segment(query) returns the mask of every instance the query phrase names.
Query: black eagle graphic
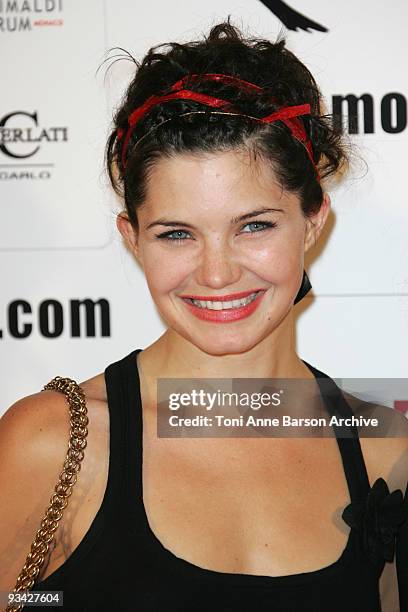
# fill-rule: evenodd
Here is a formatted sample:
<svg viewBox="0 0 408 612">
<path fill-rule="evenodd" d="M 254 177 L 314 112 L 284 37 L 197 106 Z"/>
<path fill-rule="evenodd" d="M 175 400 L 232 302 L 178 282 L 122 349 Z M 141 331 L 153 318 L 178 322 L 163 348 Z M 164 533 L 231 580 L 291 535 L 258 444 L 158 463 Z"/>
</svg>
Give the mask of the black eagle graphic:
<svg viewBox="0 0 408 612">
<path fill-rule="evenodd" d="M 298 28 L 309 32 L 310 29 L 322 32 L 328 32 L 328 28 L 312 20 L 293 9 L 286 3 L 280 0 L 259 0 L 290 30 L 297 31 Z"/>
</svg>

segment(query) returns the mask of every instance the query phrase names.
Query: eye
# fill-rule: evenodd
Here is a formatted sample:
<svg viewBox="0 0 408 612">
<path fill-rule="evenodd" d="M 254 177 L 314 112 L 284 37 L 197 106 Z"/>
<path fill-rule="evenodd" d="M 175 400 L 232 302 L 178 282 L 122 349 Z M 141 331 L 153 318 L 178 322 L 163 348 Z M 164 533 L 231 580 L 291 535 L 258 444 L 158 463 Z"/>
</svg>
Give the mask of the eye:
<svg viewBox="0 0 408 612">
<path fill-rule="evenodd" d="M 259 228 L 261 229 L 255 229 L 255 231 L 243 232 L 246 233 L 255 233 L 266 230 L 266 229 L 273 228 L 277 226 L 277 223 L 273 222 L 265 221 L 258 221 L 254 222 L 251 222 L 242 227 L 253 226 L 264 226 Z"/>
<path fill-rule="evenodd" d="M 156 235 L 157 238 L 167 240 L 173 242 L 180 242 L 185 240 L 185 238 L 181 236 L 180 237 L 180 234 L 184 234 L 188 234 L 189 233 L 183 230 L 173 230 L 171 231 L 165 232 L 161 234 Z M 179 236 L 175 237 L 174 234 L 179 234 L 179 235 Z"/>
</svg>

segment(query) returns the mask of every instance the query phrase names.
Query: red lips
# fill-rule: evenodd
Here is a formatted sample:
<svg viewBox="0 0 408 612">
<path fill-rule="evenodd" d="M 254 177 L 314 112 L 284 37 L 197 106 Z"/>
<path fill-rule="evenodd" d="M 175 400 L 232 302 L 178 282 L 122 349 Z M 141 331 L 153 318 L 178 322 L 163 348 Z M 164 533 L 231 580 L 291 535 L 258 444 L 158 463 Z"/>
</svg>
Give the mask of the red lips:
<svg viewBox="0 0 408 612">
<path fill-rule="evenodd" d="M 263 298 L 267 290 L 261 290 L 251 302 L 245 306 L 221 310 L 215 310 L 196 306 L 193 302 L 183 299 L 183 304 L 185 304 L 191 313 L 198 319 L 214 323 L 226 323 L 238 321 L 251 315 L 257 309 Z M 224 300 L 228 300 L 231 296 L 223 296 Z M 245 292 L 244 297 L 250 293 L 253 292 Z M 219 297 L 214 301 L 220 301 Z M 243 294 L 232 294 L 236 296 Z"/>
<path fill-rule="evenodd" d="M 178 297 L 185 299 L 185 298 L 204 301 L 217 301 L 222 302 L 227 301 L 231 301 L 244 298 L 256 292 L 261 291 L 266 291 L 266 289 L 252 289 L 252 290 L 235 293 L 227 295 L 219 296 L 209 296 L 185 295 L 181 295 Z"/>
</svg>

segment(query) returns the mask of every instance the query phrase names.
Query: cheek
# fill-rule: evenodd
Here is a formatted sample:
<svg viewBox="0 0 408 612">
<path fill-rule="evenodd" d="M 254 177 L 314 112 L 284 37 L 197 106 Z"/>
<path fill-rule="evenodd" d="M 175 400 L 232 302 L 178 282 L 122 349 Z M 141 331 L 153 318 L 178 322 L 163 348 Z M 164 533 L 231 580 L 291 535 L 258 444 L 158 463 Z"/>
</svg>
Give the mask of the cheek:
<svg viewBox="0 0 408 612">
<path fill-rule="evenodd" d="M 143 247 L 144 270 L 146 281 L 152 295 L 158 296 L 167 292 L 180 286 L 188 274 L 194 269 L 193 264 L 192 257 L 186 257 L 185 252 L 183 255 L 183 246 L 170 246 L 167 248 L 158 248 L 155 245 Z"/>
<path fill-rule="evenodd" d="M 250 261 L 252 270 L 258 274 L 263 278 L 277 284 L 285 282 L 290 278 L 297 277 L 299 268 L 302 264 L 303 253 L 301 240 L 296 233 L 283 232 L 278 235 L 276 234 L 272 239 L 264 240 L 255 247 L 248 247 L 243 254 L 246 261 Z"/>
</svg>

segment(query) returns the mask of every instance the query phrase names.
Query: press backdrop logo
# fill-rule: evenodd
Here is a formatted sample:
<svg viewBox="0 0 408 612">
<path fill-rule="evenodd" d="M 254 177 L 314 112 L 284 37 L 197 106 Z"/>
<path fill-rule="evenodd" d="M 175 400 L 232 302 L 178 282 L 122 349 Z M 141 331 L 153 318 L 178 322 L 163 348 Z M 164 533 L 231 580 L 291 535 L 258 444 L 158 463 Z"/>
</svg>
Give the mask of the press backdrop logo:
<svg viewBox="0 0 408 612">
<path fill-rule="evenodd" d="M 285 2 L 281 0 L 260 0 L 289 30 L 297 31 L 298 27 L 299 28 L 308 32 L 314 30 L 322 32 L 328 32 L 327 28 L 308 17 L 295 10 Z"/>
<path fill-rule="evenodd" d="M 376 99 L 371 93 L 365 93 L 358 95 L 351 93 L 344 95 L 333 95 L 332 100 L 333 118 L 335 126 L 340 128 L 350 134 L 373 134 L 380 131 L 390 134 L 398 134 L 404 131 L 407 126 L 407 99 L 401 92 L 391 92 L 383 95 L 381 100 Z"/>
<path fill-rule="evenodd" d="M 0 0 L 0 33 L 4 33 L 29 32 L 42 27 L 60 27 L 64 23 L 62 18 L 63 10 L 63 4 L 62 0 Z"/>
<path fill-rule="evenodd" d="M 40 123 L 38 111 L 31 112 L 20 110 L 11 112 L 0 118 L 0 180 L 15 180 L 34 179 L 45 180 L 50 178 L 54 163 L 50 162 L 44 163 L 37 161 L 37 156 L 43 148 L 50 152 L 53 146 L 62 144 L 68 141 L 68 128 L 64 126 L 48 126 Z"/>
<path fill-rule="evenodd" d="M 35 335 L 50 339 L 56 339 L 63 335 L 73 338 L 111 337 L 111 326 L 110 303 L 106 298 L 92 299 L 93 298 L 71 299 L 63 301 L 53 298 L 46 298 L 39 302 L 34 302 L 21 298 L 17 298 L 8 303 L 3 318 L 3 325 L 0 325 L 0 339 L 9 338 L 23 340 Z"/>
</svg>

